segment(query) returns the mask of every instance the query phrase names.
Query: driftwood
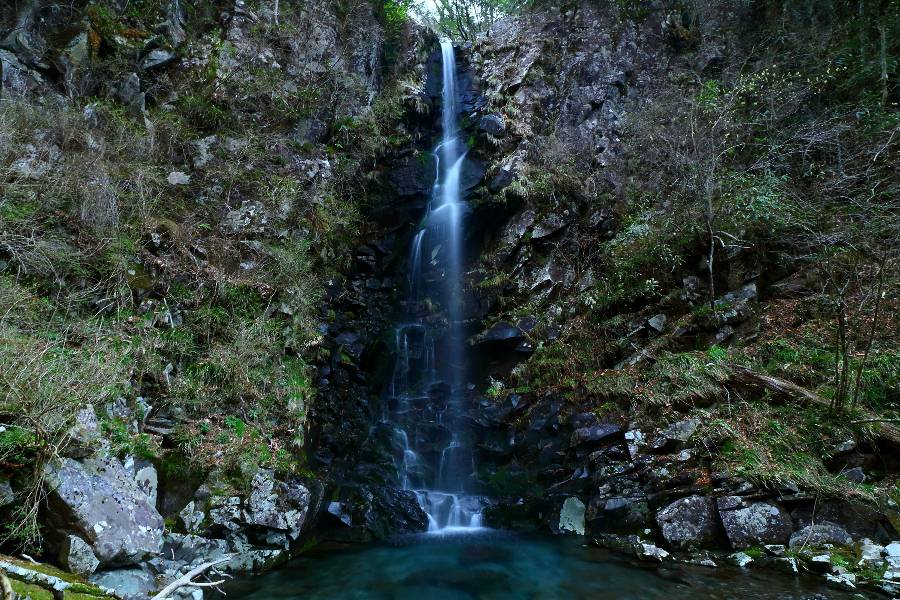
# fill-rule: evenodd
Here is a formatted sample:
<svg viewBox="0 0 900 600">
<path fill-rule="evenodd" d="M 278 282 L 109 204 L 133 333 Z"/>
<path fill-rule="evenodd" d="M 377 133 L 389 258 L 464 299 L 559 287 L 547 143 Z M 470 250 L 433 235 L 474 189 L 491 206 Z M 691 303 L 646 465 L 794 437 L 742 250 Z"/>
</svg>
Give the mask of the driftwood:
<svg viewBox="0 0 900 600">
<path fill-rule="evenodd" d="M 741 365 L 729 364 L 732 374 L 730 382 L 767 389 L 783 397 L 798 398 L 822 406 L 831 408 L 831 401 L 805 388 L 783 379 L 754 371 Z M 900 428 L 892 424 L 892 420 L 873 417 L 858 422 L 875 423 L 874 432 L 877 440 L 900 450 Z"/>
<path fill-rule="evenodd" d="M 210 569 L 220 564 L 231 560 L 232 555 L 227 555 L 216 560 L 204 563 L 194 568 L 178 579 L 172 582 L 150 599 L 153 600 L 168 600 L 175 591 L 183 587 L 215 587 L 224 583 L 225 580 L 205 582 L 196 582 L 192 580 Z"/>
</svg>

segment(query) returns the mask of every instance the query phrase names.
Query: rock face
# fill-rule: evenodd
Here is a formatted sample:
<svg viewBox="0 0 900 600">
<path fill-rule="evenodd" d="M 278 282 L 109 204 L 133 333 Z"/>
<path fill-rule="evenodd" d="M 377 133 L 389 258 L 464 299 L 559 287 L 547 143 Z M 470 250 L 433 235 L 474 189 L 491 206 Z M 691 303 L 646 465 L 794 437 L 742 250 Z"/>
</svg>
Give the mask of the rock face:
<svg viewBox="0 0 900 600">
<path fill-rule="evenodd" d="M 717 508 L 727 537 L 732 548 L 738 549 L 767 544 L 786 544 L 792 531 L 791 518 L 778 506 L 762 502 L 744 503 L 741 498 L 732 496 L 717 498 Z"/>
<path fill-rule="evenodd" d="M 715 503 L 710 498 L 699 496 L 691 496 L 677 500 L 658 512 L 657 521 L 663 536 L 669 544 L 677 548 L 697 547 L 711 545 L 716 539 L 718 532 L 718 528 Z"/>
<path fill-rule="evenodd" d="M 89 458 L 82 461 L 67 458 L 46 465 L 45 474 L 52 523 L 56 529 L 66 534 L 75 534 L 88 543 L 101 565 L 130 565 L 158 553 L 161 547 L 164 522 L 162 517 L 120 462 L 114 458 Z"/>
</svg>

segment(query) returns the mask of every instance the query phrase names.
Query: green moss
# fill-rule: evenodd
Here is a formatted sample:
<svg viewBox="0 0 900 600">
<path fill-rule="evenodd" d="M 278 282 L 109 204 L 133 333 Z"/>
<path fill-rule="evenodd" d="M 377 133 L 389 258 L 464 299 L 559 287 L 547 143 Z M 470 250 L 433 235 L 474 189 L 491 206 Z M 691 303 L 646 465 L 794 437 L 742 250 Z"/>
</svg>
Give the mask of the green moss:
<svg viewBox="0 0 900 600">
<path fill-rule="evenodd" d="M 31 598 L 31 600 L 53 600 L 53 596 L 52 592 L 36 585 L 23 582 L 11 578 L 10 582 L 14 591 L 22 597 Z"/>
</svg>

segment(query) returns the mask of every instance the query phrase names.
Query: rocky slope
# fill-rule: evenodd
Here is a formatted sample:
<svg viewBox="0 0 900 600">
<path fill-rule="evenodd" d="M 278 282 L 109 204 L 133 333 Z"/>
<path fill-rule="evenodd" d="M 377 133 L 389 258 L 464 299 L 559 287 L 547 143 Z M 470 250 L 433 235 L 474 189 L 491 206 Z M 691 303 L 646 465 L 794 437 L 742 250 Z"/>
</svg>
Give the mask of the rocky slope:
<svg viewBox="0 0 900 600">
<path fill-rule="evenodd" d="M 309 532 L 327 507 L 325 476 L 307 456 L 317 448 L 314 400 L 316 363 L 331 351 L 319 325 L 339 274 L 354 263 L 347 250 L 371 227 L 360 215 L 360 207 L 379 203 L 384 158 L 409 145 L 417 133 L 403 122 L 420 101 L 425 59 L 437 40 L 378 2 L 293 3 L 236 1 L 190 3 L 149 0 L 137 3 L 36 1 L 3 5 L 2 20 L 0 264 L 2 395 L 2 503 L 6 551 L 36 554 L 122 597 L 142 597 L 209 560 L 221 571 L 246 572 L 272 567 L 308 542 Z M 412 528 L 421 528 L 421 510 L 412 502 Z M 203 593 L 187 588 L 185 598 Z"/>
<path fill-rule="evenodd" d="M 821 572 L 837 587 L 852 588 L 858 576 L 893 594 L 896 559 L 879 545 L 897 539 L 896 433 L 891 425 L 867 425 L 896 410 L 895 367 L 865 366 L 864 348 L 878 346 L 886 362 L 896 365 L 896 335 L 880 330 L 877 294 L 896 283 L 896 206 L 888 195 L 898 185 L 879 149 L 894 146 L 895 109 L 887 107 L 887 126 L 860 136 L 830 137 L 836 146 L 818 149 L 816 176 L 797 163 L 790 136 L 813 142 L 863 103 L 831 67 L 847 48 L 824 45 L 816 50 L 828 58 L 804 80 L 788 71 L 810 48 L 809 36 L 821 25 L 776 3 L 747 6 L 713 3 L 675 11 L 653 7 L 636 15 L 624 9 L 575 6 L 500 23 L 466 51 L 482 93 L 471 118 L 479 130 L 472 146 L 488 166 L 484 186 L 473 193 L 470 288 L 471 349 L 483 359 L 485 398 L 472 417 L 480 437 L 482 480 L 498 502 L 491 517 L 502 526 L 586 532 L 598 541 L 656 561 L 667 555 L 654 543 L 698 561 L 714 562 L 699 549 L 743 551 L 732 560 L 774 562 Z M 867 176 L 885 191 L 857 214 L 881 246 L 834 280 L 821 244 L 851 247 L 852 227 L 821 224 L 842 210 L 830 204 L 829 194 L 864 197 L 839 168 Z M 859 395 L 843 410 L 829 368 L 843 351 L 830 343 L 842 320 L 858 319 L 849 355 L 855 353 Z M 832 312 L 835 281 L 858 303 L 854 315 Z M 764 20 L 779 11 L 793 39 L 778 38 Z M 774 34 L 780 47 L 777 58 L 753 43 Z M 842 165 L 835 151 L 864 157 L 865 164 Z"/>
</svg>

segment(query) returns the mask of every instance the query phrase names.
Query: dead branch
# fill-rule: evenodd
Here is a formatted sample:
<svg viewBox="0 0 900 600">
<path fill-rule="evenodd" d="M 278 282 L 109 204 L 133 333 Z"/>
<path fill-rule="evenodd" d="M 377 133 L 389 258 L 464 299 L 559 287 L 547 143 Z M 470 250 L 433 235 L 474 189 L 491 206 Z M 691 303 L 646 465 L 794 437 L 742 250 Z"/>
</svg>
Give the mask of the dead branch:
<svg viewBox="0 0 900 600">
<path fill-rule="evenodd" d="M 150 599 L 153 600 L 166 600 L 171 597 L 173 592 L 183 587 L 208 587 L 221 584 L 224 581 L 216 582 L 194 582 L 193 579 L 204 573 L 208 570 L 220 564 L 231 560 L 233 555 L 228 555 L 216 560 L 204 563 L 192 569 L 178 579 L 172 582 Z"/>
</svg>

